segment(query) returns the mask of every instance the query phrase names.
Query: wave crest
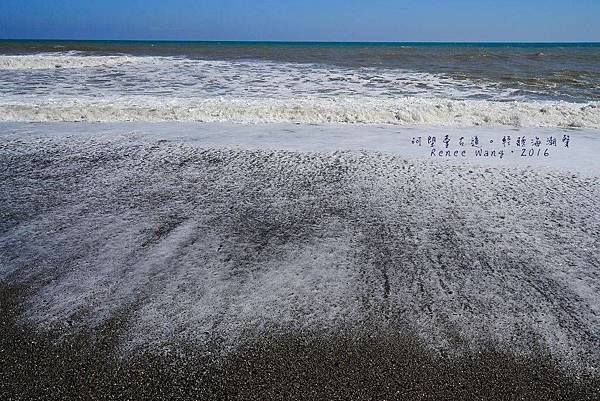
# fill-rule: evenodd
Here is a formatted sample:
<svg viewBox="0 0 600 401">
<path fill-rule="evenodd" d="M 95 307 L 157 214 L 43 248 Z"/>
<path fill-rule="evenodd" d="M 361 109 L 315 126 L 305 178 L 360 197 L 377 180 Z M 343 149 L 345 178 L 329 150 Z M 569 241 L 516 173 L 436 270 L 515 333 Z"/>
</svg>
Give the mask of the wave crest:
<svg viewBox="0 0 600 401">
<path fill-rule="evenodd" d="M 17 103 L 0 105 L 0 121 L 18 121 L 37 122 L 60 121 L 112 122 L 129 121 L 151 122 L 168 121 L 227 122 L 242 123 L 318 123 L 420 125 L 452 127 L 491 126 L 534 127 L 567 127 L 600 128 L 600 102 L 581 104 L 562 102 L 499 102 L 480 100 L 453 100 L 434 98 L 402 98 L 394 100 L 367 98 L 344 98 L 338 99 L 302 98 L 281 100 L 249 98 L 222 98 L 195 100 L 187 99 L 169 99 L 166 103 L 156 104 L 156 99 L 147 98 L 125 99 L 121 98 L 112 100 L 73 100 L 68 102 L 31 104 Z"/>
<path fill-rule="evenodd" d="M 0 70 L 38 70 L 45 69 L 68 68 L 110 67 L 111 66 L 133 62 L 134 58 L 127 56 L 89 56 L 83 57 L 72 54 L 37 54 L 35 55 L 4 55 L 0 56 Z"/>
</svg>

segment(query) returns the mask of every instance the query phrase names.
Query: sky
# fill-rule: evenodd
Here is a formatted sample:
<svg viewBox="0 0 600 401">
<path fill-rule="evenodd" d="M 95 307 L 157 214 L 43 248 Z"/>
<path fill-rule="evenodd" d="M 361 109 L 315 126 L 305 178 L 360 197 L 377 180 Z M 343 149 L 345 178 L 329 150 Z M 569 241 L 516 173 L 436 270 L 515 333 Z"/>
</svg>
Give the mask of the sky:
<svg viewBox="0 0 600 401">
<path fill-rule="evenodd" d="M 0 0 L 0 39 L 57 39 L 212 40 L 306 41 L 600 41 L 600 0 L 337 0 L 86 0 Z"/>
</svg>

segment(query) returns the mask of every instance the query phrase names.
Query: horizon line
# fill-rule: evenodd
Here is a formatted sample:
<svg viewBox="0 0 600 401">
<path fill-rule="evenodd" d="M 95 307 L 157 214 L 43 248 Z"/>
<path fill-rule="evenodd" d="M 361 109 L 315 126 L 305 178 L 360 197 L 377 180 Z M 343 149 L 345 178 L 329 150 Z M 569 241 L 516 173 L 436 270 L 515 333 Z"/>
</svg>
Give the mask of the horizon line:
<svg viewBox="0 0 600 401">
<path fill-rule="evenodd" d="M 57 38 L 0 38 L 0 41 L 60 41 L 83 42 L 169 42 L 192 43 L 288 43 L 311 44 L 410 44 L 600 44 L 600 41 L 502 41 L 498 40 L 488 41 L 444 41 L 440 40 L 424 41 L 419 40 L 407 41 L 348 41 L 326 40 L 322 41 L 314 40 L 214 40 L 192 39 L 79 39 Z"/>
</svg>

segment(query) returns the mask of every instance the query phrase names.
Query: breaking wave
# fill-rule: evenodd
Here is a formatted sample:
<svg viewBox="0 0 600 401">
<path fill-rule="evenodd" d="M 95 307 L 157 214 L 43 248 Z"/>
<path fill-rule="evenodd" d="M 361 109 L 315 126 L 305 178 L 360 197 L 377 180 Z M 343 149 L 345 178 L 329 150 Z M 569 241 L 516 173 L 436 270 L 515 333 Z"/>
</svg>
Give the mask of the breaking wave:
<svg viewBox="0 0 600 401">
<path fill-rule="evenodd" d="M 506 85 L 496 80 L 396 68 L 368 67 L 345 67 L 319 64 L 246 60 L 203 60 L 183 57 L 116 55 L 103 56 L 72 51 L 23 55 L 0 55 L 0 121 L 38 122 L 59 121 L 111 122 L 130 121 L 150 122 L 167 121 L 229 122 L 244 123 L 327 123 L 421 125 L 457 127 L 482 126 L 600 128 L 600 102 L 594 97 L 579 99 L 556 96 L 556 83 L 525 86 Z"/>
<path fill-rule="evenodd" d="M 110 122 L 133 121 L 147 122 L 178 121 L 256 123 L 311 123 L 382 124 L 457 127 L 490 126 L 535 127 L 567 127 L 600 128 L 600 102 L 581 104 L 562 102 L 524 102 L 520 101 L 500 102 L 481 100 L 457 100 L 413 97 L 396 99 L 352 98 L 329 99 L 325 98 L 260 99 L 254 98 L 218 98 L 198 100 L 182 99 L 166 99 L 159 104 L 154 96 L 133 98 L 97 99 L 75 99 L 67 101 L 38 103 L 12 103 L 0 105 L 0 121 L 41 122 L 61 121 Z"/>
<path fill-rule="evenodd" d="M 4 55 L 0 56 L 0 70 L 39 70 L 64 68 L 73 69 L 95 67 L 108 67 L 133 62 L 136 58 L 128 56 L 87 56 L 83 57 L 74 53 L 62 54 L 51 54 L 21 55 Z"/>
</svg>

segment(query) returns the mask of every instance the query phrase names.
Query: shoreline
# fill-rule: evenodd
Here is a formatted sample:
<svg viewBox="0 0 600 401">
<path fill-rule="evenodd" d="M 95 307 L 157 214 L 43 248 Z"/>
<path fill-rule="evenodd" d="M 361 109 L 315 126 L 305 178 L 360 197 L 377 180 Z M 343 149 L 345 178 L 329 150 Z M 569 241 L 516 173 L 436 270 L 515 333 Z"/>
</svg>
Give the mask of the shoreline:
<svg viewBox="0 0 600 401">
<path fill-rule="evenodd" d="M 600 176 L 600 129 L 487 127 L 469 127 L 463 128 L 428 126 L 405 127 L 392 125 L 316 124 L 275 123 L 269 124 L 213 123 L 183 122 L 117 122 L 113 123 L 65 122 L 38 123 L 0 122 L 0 139 L 11 140 L 15 138 L 45 138 L 62 137 L 85 138 L 91 135 L 104 139 L 119 138 L 143 139 L 167 141 L 174 144 L 186 144 L 211 148 L 282 150 L 290 151 L 326 153 L 339 151 L 374 152 L 402 157 L 411 160 L 419 160 L 446 163 L 450 165 L 470 165 L 488 167 L 519 168 L 540 168 L 544 171 L 557 171 L 577 173 L 589 177 Z M 434 147 L 439 152 L 459 152 L 457 163 L 452 162 L 453 157 L 430 155 Z M 519 137 L 527 137 L 527 147 L 515 146 Z M 429 136 L 437 137 L 437 142 L 433 148 L 426 143 Z M 470 141 L 476 135 L 483 146 L 472 147 Z M 566 134 L 571 139 L 568 150 L 561 141 Z M 443 141 L 446 134 L 451 138 L 452 143 L 447 149 Z M 557 142 L 554 146 L 547 146 L 547 137 L 554 137 Z M 477 156 L 476 152 L 495 152 L 495 156 Z M 529 142 L 536 137 L 540 138 L 541 144 L 536 147 Z M 506 146 L 502 144 L 503 137 L 509 137 L 512 141 Z M 462 136 L 465 143 L 460 147 L 456 142 Z M 419 147 L 413 142 L 418 137 L 422 142 Z M 500 151 L 504 152 L 503 158 L 498 157 Z M 465 157 L 460 156 L 466 151 Z"/>
</svg>

